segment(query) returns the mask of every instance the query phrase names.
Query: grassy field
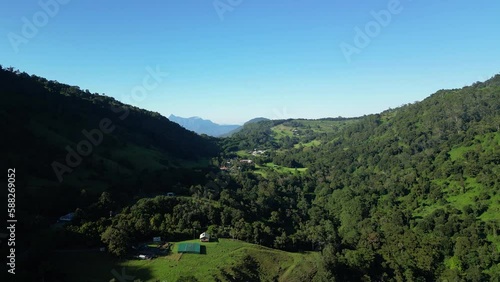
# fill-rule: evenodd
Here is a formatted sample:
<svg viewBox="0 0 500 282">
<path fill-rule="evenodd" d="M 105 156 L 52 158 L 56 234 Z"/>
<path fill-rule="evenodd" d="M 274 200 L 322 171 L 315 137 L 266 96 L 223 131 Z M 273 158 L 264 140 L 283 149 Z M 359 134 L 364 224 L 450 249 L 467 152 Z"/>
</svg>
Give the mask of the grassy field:
<svg viewBox="0 0 500 282">
<path fill-rule="evenodd" d="M 325 133 L 334 132 L 348 124 L 358 121 L 356 119 L 340 121 L 331 120 L 327 120 L 323 119 L 324 120 L 296 120 L 297 123 L 301 124 L 301 128 L 314 130 L 314 132 Z"/>
<path fill-rule="evenodd" d="M 277 140 L 287 136 L 290 137 L 294 136 L 292 130 L 295 128 L 288 126 L 286 126 L 282 124 L 281 124 L 271 128 L 274 134 L 274 138 Z"/>
<path fill-rule="evenodd" d="M 322 143 L 321 142 L 320 140 L 313 140 L 311 141 L 306 143 L 302 143 L 296 144 L 295 143 L 294 148 L 300 148 L 301 146 L 304 147 L 311 147 L 318 146 Z"/>
<path fill-rule="evenodd" d="M 351 123 L 356 122 L 356 120 L 337 121 L 327 120 L 295 120 L 283 123 L 273 127 L 271 129 L 274 135 L 275 141 L 287 136 L 291 137 L 295 136 L 301 139 L 307 136 L 307 134 L 303 134 L 308 130 L 314 132 L 315 134 L 324 133 L 324 134 L 337 132 L 340 129 Z M 294 130 L 298 130 L 297 133 L 299 134 L 294 134 Z"/>
<path fill-rule="evenodd" d="M 474 151 L 479 146 L 486 149 L 486 151 L 490 151 L 494 148 L 500 144 L 500 135 L 499 131 L 494 133 L 490 133 L 476 136 L 473 144 L 469 146 L 462 146 L 453 148 L 449 153 L 451 160 L 455 161 L 461 158 L 464 158 L 465 153 L 470 151 Z"/>
<path fill-rule="evenodd" d="M 480 217 L 483 221 L 498 220 L 500 220 L 500 194 L 497 193 L 497 194 L 493 196 L 490 200 L 490 204 L 487 209 Z"/>
<path fill-rule="evenodd" d="M 244 258 L 252 257 L 258 264 L 260 277 L 264 281 L 305 281 L 314 271 L 319 257 L 319 253 L 289 253 L 231 239 L 220 239 L 220 242 L 201 243 L 204 254 L 177 254 L 178 243 L 174 243 L 172 254 L 151 260 L 119 260 L 105 253 L 92 251 L 86 252 L 59 252 L 54 254 L 53 258 L 55 262 L 71 281 L 104 281 L 109 282 L 113 277 L 120 281 L 116 276 L 124 274 L 134 278 L 130 280 L 139 279 L 143 281 L 176 281 L 183 276 L 194 276 L 200 281 L 214 281 L 214 276 L 221 278 L 219 270 L 223 269 L 230 273 L 231 267 L 238 267 Z M 198 242 L 198 240 L 193 240 L 188 242 Z"/>
<path fill-rule="evenodd" d="M 247 158 L 252 157 L 252 154 L 250 153 L 246 150 L 239 150 L 241 151 L 237 151 L 236 153 L 238 157 L 243 158 Z"/>
<path fill-rule="evenodd" d="M 306 168 L 293 168 L 281 166 L 275 164 L 271 162 L 272 163 L 267 163 L 263 166 L 259 165 L 255 165 L 256 170 L 254 172 L 261 175 L 265 177 L 266 176 L 268 171 L 273 171 L 284 174 L 296 174 L 304 172 L 308 169 Z"/>
<path fill-rule="evenodd" d="M 468 205 L 475 206 L 484 195 L 488 195 L 489 199 L 485 201 L 488 207 L 486 211 L 478 217 L 485 222 L 498 219 L 498 215 L 500 212 L 500 194 L 496 193 L 490 189 L 486 189 L 482 184 L 478 183 L 477 178 L 467 177 L 463 181 L 458 181 L 451 176 L 447 179 L 434 179 L 433 183 L 441 187 L 443 192 L 447 195 L 446 199 L 449 204 L 460 210 Z M 496 132 L 476 136 L 469 146 L 461 146 L 453 148 L 448 152 L 452 161 L 466 161 L 465 153 L 477 150 L 483 150 L 486 152 L 492 152 L 500 143 L 500 133 Z M 421 206 L 414 211 L 414 216 L 425 216 L 431 213 L 438 208 L 444 208 L 445 204 L 432 203 L 427 205 L 424 201 Z"/>
</svg>

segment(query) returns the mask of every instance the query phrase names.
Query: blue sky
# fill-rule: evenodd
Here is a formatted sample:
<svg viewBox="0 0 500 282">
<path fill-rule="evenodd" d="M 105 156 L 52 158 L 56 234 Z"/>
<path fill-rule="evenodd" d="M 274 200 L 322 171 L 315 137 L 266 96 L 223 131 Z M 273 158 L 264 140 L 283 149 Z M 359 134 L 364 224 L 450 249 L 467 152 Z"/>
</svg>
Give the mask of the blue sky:
<svg viewBox="0 0 500 282">
<path fill-rule="evenodd" d="M 440 89 L 461 87 L 500 73 L 500 1 L 405 0 L 346 1 L 326 0 L 260 0 L 98 1 L 60 0 L 22 1 L 3 1 L 0 5 L 0 65 L 14 67 L 27 72 L 101 93 L 165 115 L 198 116 L 222 123 L 241 123 L 254 117 L 283 118 L 297 117 L 310 118 L 363 115 L 378 112 L 422 99 Z M 148 74 L 147 68 L 158 69 L 167 76 L 149 86 L 142 99 L 131 99 L 133 91 L 143 86 Z M 355 52 L 348 57 L 340 46 L 351 46 Z"/>
</svg>

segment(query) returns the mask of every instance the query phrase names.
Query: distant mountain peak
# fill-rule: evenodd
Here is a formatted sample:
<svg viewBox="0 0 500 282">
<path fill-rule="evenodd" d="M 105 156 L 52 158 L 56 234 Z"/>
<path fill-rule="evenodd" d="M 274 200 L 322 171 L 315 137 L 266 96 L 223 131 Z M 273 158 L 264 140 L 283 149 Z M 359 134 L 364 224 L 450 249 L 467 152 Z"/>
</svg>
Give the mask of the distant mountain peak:
<svg viewBox="0 0 500 282">
<path fill-rule="evenodd" d="M 210 120 L 201 118 L 202 117 L 195 116 L 187 118 L 180 117 L 172 114 L 169 116 L 169 120 L 170 120 L 178 124 L 187 129 L 195 132 L 199 134 L 204 134 L 212 136 L 217 137 L 224 135 L 240 127 L 240 125 L 223 125 L 215 123 Z"/>
<path fill-rule="evenodd" d="M 167 118 L 172 119 L 178 118 L 182 119 L 195 120 L 206 120 L 198 116 L 194 116 L 186 118 L 179 116 L 177 116 L 173 114 L 172 114 Z"/>
</svg>

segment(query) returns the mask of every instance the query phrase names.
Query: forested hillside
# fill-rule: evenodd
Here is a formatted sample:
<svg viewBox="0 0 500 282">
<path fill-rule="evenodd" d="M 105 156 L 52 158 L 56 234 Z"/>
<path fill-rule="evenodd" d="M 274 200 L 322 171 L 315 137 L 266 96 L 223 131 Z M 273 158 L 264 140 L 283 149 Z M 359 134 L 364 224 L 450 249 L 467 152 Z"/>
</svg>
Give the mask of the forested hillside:
<svg viewBox="0 0 500 282">
<path fill-rule="evenodd" d="M 274 193 L 274 197 L 288 202 L 278 204 L 271 214 L 281 222 L 293 223 L 294 229 L 286 229 L 287 224 L 283 224 L 284 236 L 275 238 L 275 243 L 281 239 L 286 241 L 285 246 L 306 241 L 322 250 L 327 277 L 331 275 L 341 280 L 383 280 L 394 278 L 400 281 L 424 280 L 479 281 L 499 279 L 500 217 L 500 132 L 500 75 L 487 81 L 460 89 L 439 91 L 423 101 L 356 120 L 326 138 L 315 137 L 316 145 L 303 146 L 298 136 L 289 146 L 274 146 L 268 156 L 257 157 L 254 161 L 271 156 L 273 163 L 289 167 L 291 162 L 307 169 L 307 173 L 300 176 L 268 174 L 265 181 Z M 274 121 L 255 125 L 242 131 L 226 149 L 232 151 L 245 147 L 270 147 L 284 139 L 276 133 L 278 124 L 288 124 L 300 131 L 300 126 L 289 121 Z M 289 195 L 279 193 L 283 186 L 288 187 Z M 292 185 L 285 179 L 295 179 Z M 266 209 L 254 206 L 255 211 Z M 262 180 L 256 180 L 263 189 Z"/>
<path fill-rule="evenodd" d="M 175 231 L 182 226 L 188 227 L 187 219 L 195 220 L 201 231 L 207 226 L 211 233 L 221 237 L 229 237 L 288 251 L 321 251 L 322 257 L 310 279 L 320 281 L 494 281 L 500 278 L 499 252 L 500 204 L 499 186 L 500 134 L 498 130 L 500 107 L 500 75 L 488 81 L 461 89 L 440 91 L 423 101 L 374 115 L 353 119 L 296 120 L 266 121 L 248 125 L 232 137 L 220 141 L 225 153 L 214 161 L 224 168 L 218 175 L 210 175 L 207 185 L 197 185 L 190 188 L 193 197 L 213 201 L 218 204 L 170 214 L 153 213 L 156 224 L 145 230 L 160 232 L 162 223 L 173 226 Z M 116 219 L 112 225 L 117 227 L 136 222 L 140 218 Z M 140 231 L 131 226 L 129 234 Z"/>
<path fill-rule="evenodd" d="M 159 115 L 122 104 L 106 96 L 88 93 L 77 88 L 10 70 L 1 69 L 0 92 L 9 99 L 2 99 L 0 113 L 7 122 L 8 147 L 2 149 L 9 167 L 17 166 L 20 210 L 24 218 L 19 233 L 26 234 L 24 243 L 32 248 L 19 257 L 38 271 L 30 279 L 50 281 L 70 281 L 73 273 L 57 267 L 58 261 L 65 261 L 64 250 L 106 247 L 117 266 L 130 263 L 135 247 L 157 236 L 176 242 L 190 239 L 207 230 L 214 238 L 230 238 L 290 252 L 305 252 L 310 260 L 299 281 L 496 281 L 500 278 L 500 75 L 461 89 L 441 90 L 424 100 L 377 114 L 354 118 L 267 120 L 249 124 L 231 137 L 220 139 L 206 139 L 183 129 Z M 295 254 L 279 253 L 283 261 L 265 259 L 261 252 L 247 252 L 243 264 L 241 258 L 197 277 L 206 277 L 205 281 L 248 281 L 276 281 L 272 273 L 277 270 L 281 277 L 290 277 L 284 267 L 290 267 Z M 109 118 L 116 127 L 111 133 L 103 133 L 103 141 L 59 182 L 52 166 L 54 161 L 68 166 L 66 145 L 78 151 L 78 143 L 86 137 L 81 131 L 99 128 L 103 118 Z M 141 264 L 134 274 L 139 281 L 169 279 L 165 276 L 152 277 L 150 273 L 165 273 L 154 264 Z M 56 216 L 75 211 L 75 219 L 63 225 L 53 226 Z M 57 261 L 41 262 L 56 249 Z M 86 269 L 94 269 L 93 260 L 86 255 Z M 255 269 L 266 269 L 265 275 L 255 275 Z M 109 271 L 101 278 L 109 282 Z M 68 259 L 79 254 L 68 252 Z"/>
<path fill-rule="evenodd" d="M 55 161 L 72 168 L 64 158 L 72 150 L 82 156 L 82 167 L 108 169 L 126 175 L 138 170 L 158 170 L 170 167 L 182 167 L 184 161 L 197 161 L 203 158 L 209 158 L 217 153 L 217 148 L 213 141 L 199 136 L 182 128 L 159 114 L 123 104 L 110 97 L 81 90 L 76 86 L 71 86 L 13 70 L 14 69 L 0 69 L 0 90 L 4 97 L 1 104 L 1 112 L 6 132 L 12 139 L 7 139 L 10 148 L 4 148 L 8 162 L 26 167 L 32 177 L 40 178 L 50 181 L 66 181 L 66 172 L 60 180 L 50 165 Z M 82 140 L 91 141 L 91 156 L 86 157 L 86 146 L 78 147 Z M 104 124 L 109 128 L 109 133 L 102 129 Z M 77 173 L 78 169 L 72 169 Z M 101 130 L 100 134 L 95 132 Z"/>
<path fill-rule="evenodd" d="M 109 97 L 40 77 L 23 73 L 13 69 L 0 67 L 0 92 L 3 98 L 0 103 L 1 128 L 3 141 L 0 150 L 2 157 L 2 169 L 15 168 L 17 185 L 17 215 L 21 220 L 17 227 L 19 245 L 25 246 L 23 258 L 33 260 L 39 259 L 35 254 L 39 248 L 46 249 L 54 239 L 48 235 L 44 239 L 36 230 L 44 230 L 56 221 L 60 216 L 97 203 L 99 199 L 109 199 L 106 195 L 112 195 L 113 205 L 102 207 L 100 215 L 115 211 L 124 204 L 141 195 L 175 193 L 183 194 L 184 186 L 198 183 L 205 175 L 211 157 L 217 155 L 218 149 L 213 139 L 204 138 L 177 125 L 159 114 L 124 104 Z M 44 251 L 40 250 L 40 255 L 45 256 Z"/>
</svg>

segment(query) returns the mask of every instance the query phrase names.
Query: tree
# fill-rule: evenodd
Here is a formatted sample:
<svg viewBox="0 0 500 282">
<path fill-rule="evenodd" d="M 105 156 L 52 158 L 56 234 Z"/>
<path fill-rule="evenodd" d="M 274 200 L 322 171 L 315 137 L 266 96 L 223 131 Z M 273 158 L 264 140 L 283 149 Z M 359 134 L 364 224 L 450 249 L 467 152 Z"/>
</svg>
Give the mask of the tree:
<svg viewBox="0 0 500 282">
<path fill-rule="evenodd" d="M 127 252 L 131 242 L 131 239 L 128 233 L 124 229 L 115 227 L 110 225 L 106 230 L 101 237 L 102 241 L 107 244 L 109 252 L 115 255 L 120 257 L 124 256 Z"/>
<path fill-rule="evenodd" d="M 194 276 L 190 275 L 188 276 L 181 276 L 175 281 L 178 282 L 196 282 L 200 281 Z"/>
</svg>

